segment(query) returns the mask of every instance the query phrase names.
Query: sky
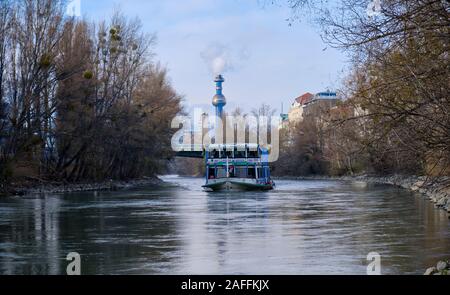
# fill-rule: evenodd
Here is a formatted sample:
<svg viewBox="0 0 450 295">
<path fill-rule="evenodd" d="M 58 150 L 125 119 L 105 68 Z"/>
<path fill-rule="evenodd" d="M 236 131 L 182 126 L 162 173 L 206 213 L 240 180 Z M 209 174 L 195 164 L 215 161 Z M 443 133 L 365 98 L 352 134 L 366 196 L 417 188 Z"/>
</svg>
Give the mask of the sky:
<svg viewBox="0 0 450 295">
<path fill-rule="evenodd" d="M 214 76 L 211 65 L 211 56 L 220 55 L 225 61 L 223 74 L 225 78 L 224 93 L 227 99 L 226 109 L 231 110 L 238 106 L 248 111 L 264 103 L 268 104 L 280 111 L 283 102 L 285 113 L 295 98 L 306 92 L 316 93 L 327 89 L 334 90 L 339 86 L 344 74 L 345 62 L 345 55 L 322 42 L 318 29 L 305 20 L 296 21 L 290 26 L 287 20 L 291 15 L 289 8 L 281 4 L 271 4 L 272 1 L 256 0 L 81 0 L 81 15 L 91 21 L 98 21 L 109 18 L 116 9 L 131 18 L 138 17 L 142 22 L 144 31 L 157 34 L 157 43 L 154 48 L 155 60 L 167 67 L 173 87 L 184 96 L 184 103 L 189 107 L 205 105 L 209 106 L 215 93 Z"/>
</svg>

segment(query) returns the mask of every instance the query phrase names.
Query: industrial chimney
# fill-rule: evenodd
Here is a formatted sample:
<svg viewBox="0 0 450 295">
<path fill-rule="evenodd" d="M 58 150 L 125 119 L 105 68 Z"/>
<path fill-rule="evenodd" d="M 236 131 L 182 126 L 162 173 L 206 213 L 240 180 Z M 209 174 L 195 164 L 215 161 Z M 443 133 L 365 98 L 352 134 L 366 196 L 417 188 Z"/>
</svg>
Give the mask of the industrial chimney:
<svg viewBox="0 0 450 295">
<path fill-rule="evenodd" d="M 216 84 L 216 94 L 213 98 L 212 104 L 213 104 L 216 110 L 216 116 L 220 118 L 222 118 L 223 112 L 223 108 L 226 104 L 226 99 L 224 95 L 222 93 L 222 83 L 225 81 L 222 75 L 217 75 L 214 81 Z"/>
</svg>

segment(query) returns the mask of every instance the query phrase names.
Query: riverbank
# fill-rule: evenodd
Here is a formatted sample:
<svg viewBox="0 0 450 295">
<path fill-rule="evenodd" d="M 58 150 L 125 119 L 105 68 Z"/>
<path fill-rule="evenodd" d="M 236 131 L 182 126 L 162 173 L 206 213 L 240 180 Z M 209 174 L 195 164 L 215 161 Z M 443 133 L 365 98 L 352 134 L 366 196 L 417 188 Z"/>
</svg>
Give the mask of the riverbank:
<svg viewBox="0 0 450 295">
<path fill-rule="evenodd" d="M 429 268 L 425 271 L 424 275 L 450 275 L 450 260 L 446 260 L 448 261 L 440 261 L 434 266 Z"/>
<path fill-rule="evenodd" d="M 423 176 L 404 176 L 402 175 L 378 176 L 360 175 L 358 176 L 343 176 L 339 177 L 321 176 L 293 177 L 278 177 L 278 179 L 310 180 L 333 180 L 356 181 L 360 181 L 370 183 L 387 184 L 396 186 L 420 193 L 436 205 L 436 207 L 445 210 L 450 214 L 450 177 L 442 177 L 438 179 L 433 179 Z"/>
<path fill-rule="evenodd" d="M 50 182 L 32 182 L 34 181 L 27 182 L 13 183 L 5 194 L 6 195 L 26 195 L 44 193 L 66 193 L 71 192 L 92 191 L 121 190 L 144 186 L 160 185 L 164 182 L 160 178 L 156 177 L 145 177 L 141 179 L 127 180 L 111 180 L 99 182 L 62 183 Z"/>
</svg>

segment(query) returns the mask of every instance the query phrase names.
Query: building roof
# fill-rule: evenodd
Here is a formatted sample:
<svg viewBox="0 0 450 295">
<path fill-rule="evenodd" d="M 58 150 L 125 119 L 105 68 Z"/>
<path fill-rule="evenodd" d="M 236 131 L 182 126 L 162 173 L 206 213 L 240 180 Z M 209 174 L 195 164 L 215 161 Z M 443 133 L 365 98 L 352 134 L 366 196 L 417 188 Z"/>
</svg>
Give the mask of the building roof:
<svg viewBox="0 0 450 295">
<path fill-rule="evenodd" d="M 257 144 L 251 143 L 240 143 L 236 144 L 210 144 L 205 148 L 210 151 L 217 150 L 225 150 L 225 149 L 229 150 L 233 150 L 234 148 L 238 148 L 243 149 L 247 148 L 250 150 L 256 150 L 261 147 Z"/>
<path fill-rule="evenodd" d="M 312 99 L 310 99 L 304 103 L 304 105 L 308 105 L 315 102 L 320 101 L 335 101 L 339 100 L 339 99 L 336 92 L 327 91 L 325 92 L 320 92 L 313 96 Z"/>
<path fill-rule="evenodd" d="M 337 98 L 337 94 L 336 92 L 332 92 L 328 90 L 329 91 L 324 92 L 320 92 L 316 94 L 316 98 L 319 99 L 335 99 Z"/>
<path fill-rule="evenodd" d="M 313 99 L 314 97 L 314 95 L 308 92 L 296 98 L 295 101 L 301 105 L 303 105 L 307 103 Z"/>
</svg>

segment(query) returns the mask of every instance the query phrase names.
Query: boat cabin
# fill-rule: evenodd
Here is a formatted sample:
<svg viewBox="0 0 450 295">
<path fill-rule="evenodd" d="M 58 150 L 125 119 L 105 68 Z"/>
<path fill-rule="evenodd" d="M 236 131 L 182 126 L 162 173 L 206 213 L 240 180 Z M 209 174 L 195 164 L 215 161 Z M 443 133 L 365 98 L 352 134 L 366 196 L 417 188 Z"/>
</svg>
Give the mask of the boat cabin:
<svg viewBox="0 0 450 295">
<path fill-rule="evenodd" d="M 205 152 L 206 170 L 206 183 L 220 179 L 251 179 L 257 184 L 265 184 L 270 183 L 270 170 L 268 162 L 268 150 L 256 144 L 240 144 L 218 145 L 213 144 L 208 146 Z"/>
</svg>

